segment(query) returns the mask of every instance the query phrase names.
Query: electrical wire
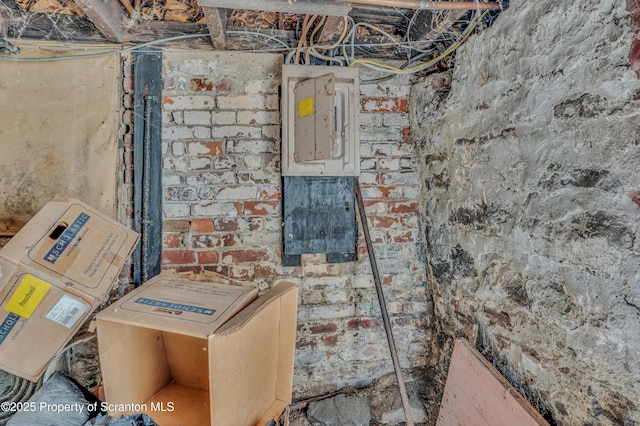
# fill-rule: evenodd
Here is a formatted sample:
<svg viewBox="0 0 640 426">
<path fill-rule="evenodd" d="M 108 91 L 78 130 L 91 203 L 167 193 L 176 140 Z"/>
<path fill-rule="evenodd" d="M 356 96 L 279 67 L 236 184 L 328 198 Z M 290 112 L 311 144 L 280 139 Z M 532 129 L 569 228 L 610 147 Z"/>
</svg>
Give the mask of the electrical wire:
<svg viewBox="0 0 640 426">
<path fill-rule="evenodd" d="M 277 37 L 259 32 L 246 30 L 230 30 L 227 34 L 253 35 L 265 38 L 276 43 L 282 47 L 264 47 L 256 49 L 237 50 L 244 52 L 287 52 L 284 63 L 292 63 L 293 55 L 297 55 L 295 63 L 300 63 L 300 57 L 304 49 L 306 64 L 310 64 L 310 58 L 314 57 L 326 61 L 351 66 L 358 64 L 370 68 L 392 74 L 405 74 L 417 72 L 428 68 L 453 52 L 464 42 L 489 11 L 485 11 L 482 15 L 467 26 L 462 34 L 454 30 L 444 31 L 440 34 L 443 38 L 427 40 L 397 40 L 397 37 L 376 26 L 364 22 L 357 23 L 349 16 L 345 17 L 342 33 L 336 42 L 330 45 L 320 45 L 314 43 L 314 37 L 325 22 L 325 17 L 312 28 L 317 18 L 317 14 L 312 17 L 306 16 L 302 26 L 297 47 L 292 47 Z M 390 46 L 409 49 L 409 55 L 412 50 L 420 53 L 420 57 L 425 53 L 433 53 L 433 49 L 425 50 L 416 47 L 426 42 L 432 45 L 439 42 L 446 42 L 450 38 L 459 40 L 438 56 L 419 65 L 407 68 L 397 67 L 372 60 L 375 55 L 370 52 L 366 52 L 367 58 L 355 58 L 355 48 L 386 47 Z M 52 57 L 26 58 L 10 56 L 0 54 L 0 60 L 6 60 L 18 62 L 42 62 L 75 59 L 84 59 L 101 57 L 133 51 L 140 51 L 147 47 L 163 43 L 196 38 L 208 38 L 210 34 L 187 34 L 155 40 L 123 48 L 89 54 L 71 55 Z M 356 31 L 361 27 L 370 29 L 393 41 L 387 42 L 355 44 Z M 335 55 L 338 50 L 343 51 L 341 56 Z M 311 30 L 311 35 L 307 43 L 307 34 Z M 319 50 L 327 50 L 329 53 L 320 53 Z"/>
<path fill-rule="evenodd" d="M 142 49 L 154 45 L 169 42 L 195 38 L 207 38 L 211 36 L 207 34 L 187 34 L 150 41 L 121 49 L 117 49 L 101 52 L 79 55 L 70 55 L 54 57 L 26 58 L 8 56 L 0 54 L 0 60 L 6 60 L 18 62 L 43 62 L 76 59 L 85 59 L 103 57 L 112 55 L 125 53 Z M 226 33 L 231 34 L 258 35 L 281 44 L 284 48 L 283 50 L 288 50 L 292 48 L 281 40 L 276 37 L 258 32 L 250 31 L 243 31 L 233 30 Z M 261 52 L 266 50 L 259 49 L 251 51 Z"/>
<path fill-rule="evenodd" d="M 403 69 L 387 64 L 367 59 L 356 59 L 348 65 L 352 66 L 356 64 L 361 64 L 366 67 L 380 71 L 397 74 L 406 74 L 415 73 L 431 67 L 457 50 L 471 34 L 483 18 L 487 15 L 488 11 L 484 11 L 480 16 L 471 23 L 465 30 L 462 37 L 454 44 L 441 53 L 440 55 L 430 60 L 409 68 Z"/>
</svg>

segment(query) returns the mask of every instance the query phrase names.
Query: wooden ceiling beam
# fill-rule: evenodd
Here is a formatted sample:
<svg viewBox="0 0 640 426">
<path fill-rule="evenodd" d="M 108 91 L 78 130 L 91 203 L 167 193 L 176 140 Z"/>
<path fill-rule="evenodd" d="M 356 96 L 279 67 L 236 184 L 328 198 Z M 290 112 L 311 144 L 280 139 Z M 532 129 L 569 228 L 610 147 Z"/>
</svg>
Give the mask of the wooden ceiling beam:
<svg viewBox="0 0 640 426">
<path fill-rule="evenodd" d="M 105 37 L 108 40 L 114 42 L 122 42 L 124 33 L 123 26 L 125 15 L 118 1 L 113 1 L 77 0 L 74 1 L 82 10 L 88 18 Z"/>
<path fill-rule="evenodd" d="M 52 15 L 41 13 L 33 13 L 21 11 L 14 0 L 0 0 L 0 24 L 1 34 L 11 38 L 25 38 L 43 40 L 104 42 L 104 35 L 97 33 L 94 28 L 87 24 L 87 18 L 75 15 Z"/>
<path fill-rule="evenodd" d="M 227 48 L 227 36 L 226 32 L 227 24 L 228 9 L 209 7 L 202 7 L 202 9 L 210 35 L 212 44 L 215 49 L 224 50 Z"/>
<path fill-rule="evenodd" d="M 326 20 L 319 35 L 317 40 L 318 44 L 323 45 L 327 44 L 331 40 L 333 36 L 338 30 L 340 26 L 340 23 L 344 21 L 344 18 L 336 16 L 329 16 Z"/>
<path fill-rule="evenodd" d="M 326 0 L 299 0 L 295 1 L 283 0 L 197 0 L 200 7 L 218 7 L 230 9 L 239 9 L 254 10 L 295 14 L 315 14 L 323 16 L 348 16 L 352 6 L 348 3 Z"/>
</svg>

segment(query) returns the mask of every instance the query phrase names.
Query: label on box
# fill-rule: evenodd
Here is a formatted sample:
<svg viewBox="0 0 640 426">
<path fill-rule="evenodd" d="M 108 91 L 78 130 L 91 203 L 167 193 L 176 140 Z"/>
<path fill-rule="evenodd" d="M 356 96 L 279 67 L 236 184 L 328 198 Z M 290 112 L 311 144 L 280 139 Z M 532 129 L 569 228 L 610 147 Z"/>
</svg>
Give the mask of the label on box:
<svg viewBox="0 0 640 426">
<path fill-rule="evenodd" d="M 88 305 L 79 299 L 68 295 L 63 295 L 60 300 L 45 317 L 64 326 L 70 328 L 76 323 L 89 308 Z"/>
<path fill-rule="evenodd" d="M 183 312 L 187 312 L 204 315 L 208 315 L 210 316 L 216 313 L 216 310 L 207 308 L 178 303 L 174 303 L 140 297 L 133 302 L 135 303 L 155 307 L 163 309 L 166 313 L 179 315 Z"/>
<path fill-rule="evenodd" d="M 47 282 L 30 274 L 23 275 L 20 283 L 12 296 L 7 303 L 5 308 L 11 312 L 25 318 L 29 318 L 43 299 L 52 285 Z"/>
<path fill-rule="evenodd" d="M 2 344 L 7 337 L 18 322 L 20 318 L 20 316 L 13 313 L 9 313 L 9 314 L 0 325 L 0 344 Z"/>
<path fill-rule="evenodd" d="M 55 264 L 56 262 L 68 247 L 69 247 L 79 234 L 82 229 L 90 219 L 89 215 L 83 212 L 81 212 L 70 225 L 66 227 L 66 228 L 43 258 L 48 262 Z"/>
</svg>

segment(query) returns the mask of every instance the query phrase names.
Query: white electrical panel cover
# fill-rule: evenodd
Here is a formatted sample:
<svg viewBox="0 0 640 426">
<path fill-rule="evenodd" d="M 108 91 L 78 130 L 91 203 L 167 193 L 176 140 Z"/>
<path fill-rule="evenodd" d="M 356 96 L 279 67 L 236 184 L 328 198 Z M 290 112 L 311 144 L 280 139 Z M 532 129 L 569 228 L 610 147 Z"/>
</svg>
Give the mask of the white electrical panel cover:
<svg viewBox="0 0 640 426">
<path fill-rule="evenodd" d="M 359 69 L 340 67 L 297 65 L 283 65 L 282 78 L 282 176 L 312 176 L 316 175 L 337 176 L 355 176 L 359 174 Z"/>
</svg>

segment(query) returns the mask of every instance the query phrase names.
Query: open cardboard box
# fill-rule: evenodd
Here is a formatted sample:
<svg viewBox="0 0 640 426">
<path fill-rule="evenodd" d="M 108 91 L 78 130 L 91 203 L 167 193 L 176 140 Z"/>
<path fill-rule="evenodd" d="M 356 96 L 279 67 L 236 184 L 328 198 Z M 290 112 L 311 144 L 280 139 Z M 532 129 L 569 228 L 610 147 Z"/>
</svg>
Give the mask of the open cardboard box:
<svg viewBox="0 0 640 426">
<path fill-rule="evenodd" d="M 41 377 L 50 361 L 74 335 L 105 297 L 138 239 L 138 234 L 78 200 L 59 194 L 42 208 L 0 251 L 0 369 L 35 382 Z"/>
<path fill-rule="evenodd" d="M 256 289 L 209 282 L 193 281 L 173 275 L 160 274 L 98 314 L 98 342 L 105 398 L 111 415 L 119 416 L 142 412 L 147 414 L 162 426 L 177 425 L 261 426 L 279 417 L 291 400 L 297 312 L 297 286 L 284 280 L 258 298 Z"/>
</svg>

